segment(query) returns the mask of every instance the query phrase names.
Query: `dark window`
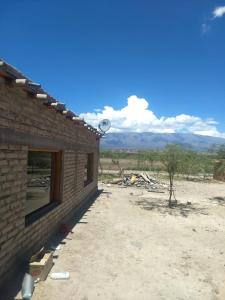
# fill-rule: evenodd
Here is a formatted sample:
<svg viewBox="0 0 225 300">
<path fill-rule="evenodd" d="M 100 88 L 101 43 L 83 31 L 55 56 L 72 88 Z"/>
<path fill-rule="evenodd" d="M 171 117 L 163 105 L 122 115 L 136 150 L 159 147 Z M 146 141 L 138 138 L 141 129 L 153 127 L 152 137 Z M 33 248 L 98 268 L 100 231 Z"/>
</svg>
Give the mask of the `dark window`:
<svg viewBox="0 0 225 300">
<path fill-rule="evenodd" d="M 53 202 L 59 202 L 60 198 L 60 184 L 61 162 L 61 152 L 39 151 L 28 151 L 28 156 L 27 179 L 27 184 L 26 211 L 26 215 L 30 215 L 32 213 L 40 210 L 40 209 L 49 205 Z"/>
<path fill-rule="evenodd" d="M 92 182 L 93 180 L 93 169 L 94 159 L 94 155 L 93 153 L 90 153 L 86 154 L 85 170 L 84 177 L 84 184 L 85 186 Z"/>
</svg>

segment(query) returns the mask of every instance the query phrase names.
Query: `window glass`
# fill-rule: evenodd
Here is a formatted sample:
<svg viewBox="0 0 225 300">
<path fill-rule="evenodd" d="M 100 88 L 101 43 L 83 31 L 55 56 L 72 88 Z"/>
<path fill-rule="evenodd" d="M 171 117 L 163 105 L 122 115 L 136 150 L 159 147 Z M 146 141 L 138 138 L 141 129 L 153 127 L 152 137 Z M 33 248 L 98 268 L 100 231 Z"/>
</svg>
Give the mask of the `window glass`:
<svg viewBox="0 0 225 300">
<path fill-rule="evenodd" d="M 28 154 L 27 178 L 27 186 L 26 209 L 26 215 L 50 203 L 52 199 L 51 200 L 52 188 L 52 175 L 54 171 L 53 168 L 53 161 L 55 153 L 38 151 L 29 151 Z"/>
</svg>

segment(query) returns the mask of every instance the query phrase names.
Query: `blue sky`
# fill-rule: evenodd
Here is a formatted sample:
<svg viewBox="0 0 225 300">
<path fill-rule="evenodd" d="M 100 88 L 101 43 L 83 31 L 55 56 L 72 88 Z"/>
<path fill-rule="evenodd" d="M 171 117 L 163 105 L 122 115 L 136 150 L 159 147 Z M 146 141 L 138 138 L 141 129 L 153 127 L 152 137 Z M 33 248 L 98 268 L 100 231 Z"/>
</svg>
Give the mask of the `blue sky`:
<svg viewBox="0 0 225 300">
<path fill-rule="evenodd" d="M 224 136 L 225 128 L 224 118 L 225 98 L 225 1 L 199 0 L 151 0 L 75 1 L 40 0 L 0 1 L 1 6 L 0 29 L 1 33 L 0 46 L 0 54 L 2 58 L 19 69 L 35 81 L 40 83 L 51 94 L 76 112 L 88 119 L 100 119 L 106 116 L 111 118 L 116 131 L 126 130 L 134 131 L 190 132 L 213 135 Z M 94 109 L 100 109 L 99 113 L 94 113 Z M 141 117 L 135 116 L 136 110 Z"/>
</svg>

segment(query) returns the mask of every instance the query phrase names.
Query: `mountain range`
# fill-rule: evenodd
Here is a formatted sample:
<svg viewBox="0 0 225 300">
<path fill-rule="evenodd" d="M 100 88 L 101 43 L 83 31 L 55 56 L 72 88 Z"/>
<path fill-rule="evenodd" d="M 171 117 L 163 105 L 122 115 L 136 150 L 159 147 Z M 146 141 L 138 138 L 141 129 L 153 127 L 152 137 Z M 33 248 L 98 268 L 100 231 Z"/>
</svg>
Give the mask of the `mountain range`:
<svg viewBox="0 0 225 300">
<path fill-rule="evenodd" d="M 107 133 L 101 140 L 101 149 L 139 150 L 150 149 L 160 149 L 164 148 L 168 144 L 176 144 L 180 145 L 185 148 L 191 148 L 197 151 L 206 151 L 210 149 L 212 150 L 217 148 L 221 145 L 225 145 L 225 139 L 216 137 L 198 135 L 194 134 L 180 133 L 156 133 L 144 132 L 140 133 L 132 132 L 123 132 L 121 133 Z"/>
</svg>

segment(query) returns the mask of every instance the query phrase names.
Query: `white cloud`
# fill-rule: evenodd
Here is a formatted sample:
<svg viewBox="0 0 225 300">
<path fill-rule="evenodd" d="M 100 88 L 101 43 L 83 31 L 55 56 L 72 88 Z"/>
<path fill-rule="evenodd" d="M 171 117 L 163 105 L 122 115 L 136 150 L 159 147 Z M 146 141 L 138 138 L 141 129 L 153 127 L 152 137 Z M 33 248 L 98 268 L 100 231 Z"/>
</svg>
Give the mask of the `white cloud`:
<svg viewBox="0 0 225 300">
<path fill-rule="evenodd" d="M 84 118 L 89 123 L 96 127 L 97 127 L 101 119 L 110 119 L 112 126 L 110 130 L 112 132 L 121 132 L 125 131 L 136 132 L 149 132 L 170 133 L 181 132 L 190 133 L 220 137 L 225 137 L 225 133 L 221 133 L 216 129 L 217 122 L 210 118 L 205 120 L 199 117 L 185 114 L 181 114 L 173 117 L 157 117 L 149 108 L 149 102 L 145 99 L 133 95 L 127 98 L 127 105 L 121 109 L 117 110 L 110 106 L 105 106 L 104 109 L 93 112 L 83 113 L 80 116 Z"/>
<path fill-rule="evenodd" d="M 222 17 L 225 13 L 225 6 L 219 6 L 221 7 L 216 7 L 213 12 L 214 13 L 212 13 L 214 18 L 218 18 Z"/>
<path fill-rule="evenodd" d="M 218 6 L 220 7 L 216 7 L 212 12 L 212 14 L 213 16 L 206 21 L 207 22 L 201 24 L 201 28 L 202 34 L 207 34 L 210 30 L 211 32 L 211 25 L 212 23 L 215 19 L 223 17 L 225 14 L 225 6 Z"/>
<path fill-rule="evenodd" d="M 205 34 L 209 32 L 211 28 L 208 24 L 204 23 L 203 22 L 202 26 L 201 30 L 202 28 L 202 33 Z"/>
</svg>

